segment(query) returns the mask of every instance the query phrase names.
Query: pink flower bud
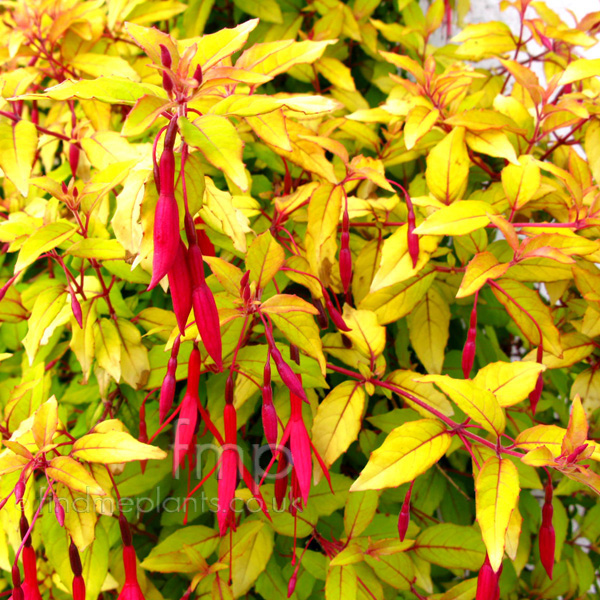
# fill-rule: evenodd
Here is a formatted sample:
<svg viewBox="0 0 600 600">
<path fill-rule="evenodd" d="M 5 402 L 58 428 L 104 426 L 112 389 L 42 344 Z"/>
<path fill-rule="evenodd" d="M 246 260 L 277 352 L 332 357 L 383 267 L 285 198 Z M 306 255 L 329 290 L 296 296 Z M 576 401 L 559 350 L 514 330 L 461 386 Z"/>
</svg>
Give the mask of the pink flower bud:
<svg viewBox="0 0 600 600">
<path fill-rule="evenodd" d="M 202 69 L 200 64 L 198 64 L 193 75 L 193 77 L 196 81 L 198 84 L 198 86 L 201 86 L 203 81 L 203 76 Z"/>
<path fill-rule="evenodd" d="M 477 584 L 476 600 L 495 600 L 498 589 L 499 572 L 495 573 L 490 564 L 488 557 L 486 553 L 486 559 L 479 572 Z"/>
<path fill-rule="evenodd" d="M 171 408 L 174 400 L 176 381 L 174 376 L 167 373 L 163 381 L 161 388 L 159 402 L 159 421 L 162 425 Z"/>
<path fill-rule="evenodd" d="M 276 478 L 274 488 L 274 494 L 278 510 L 281 510 L 284 503 L 286 493 L 288 484 L 288 480 L 287 467 L 288 465 L 286 453 L 282 452 L 279 456 Z"/>
<path fill-rule="evenodd" d="M 163 70 L 162 75 L 162 79 L 163 87 L 167 94 L 171 95 L 174 89 L 174 84 L 170 74 Z"/>
<path fill-rule="evenodd" d="M 233 378 L 231 372 L 226 380 L 225 391 L 225 401 L 227 405 L 232 405 L 234 400 L 234 383 Z"/>
<path fill-rule="evenodd" d="M 401 510 L 399 514 L 398 525 L 398 529 L 399 537 L 400 541 L 404 541 L 410 520 L 410 502 L 413 484 L 415 482 L 411 483 L 411 484 L 403 502 Z"/>
<path fill-rule="evenodd" d="M 203 343 L 208 353 L 213 359 L 218 369 L 222 371 L 222 346 L 219 315 L 215 300 L 211 290 L 206 283 L 204 283 L 193 289 L 192 300 L 196 323 Z"/>
<path fill-rule="evenodd" d="M 177 257 L 180 240 L 179 232 L 180 228 L 178 206 L 173 192 L 169 193 L 163 191 L 162 187 L 156 207 L 154 218 L 154 246 L 152 279 L 147 290 L 153 289 L 168 273 L 172 268 Z M 161 186 L 165 186 L 166 178 L 161 174 Z"/>
<path fill-rule="evenodd" d="M 85 600 L 86 594 L 86 590 L 85 583 L 81 575 L 74 577 L 72 586 L 72 590 L 73 600 Z"/>
<path fill-rule="evenodd" d="M 542 525 L 540 529 L 538 538 L 539 546 L 540 559 L 544 568 L 550 579 L 553 577 L 553 569 L 555 557 L 555 531 L 553 526 Z"/>
<path fill-rule="evenodd" d="M 169 286 L 174 310 L 180 332 L 184 335 L 188 318 L 192 308 L 192 282 L 186 259 L 187 255 L 187 250 L 183 242 L 180 239 L 177 251 L 176 259 L 168 273 Z"/>
<path fill-rule="evenodd" d="M 300 360 L 299 348 L 295 345 L 294 344 L 290 344 L 290 360 L 291 360 L 297 364 L 299 364 Z"/>
<path fill-rule="evenodd" d="M 82 317 L 82 311 L 81 306 L 75 294 L 76 293 L 71 293 L 71 305 L 73 314 L 80 328 L 84 327 L 83 326 Z"/>
<path fill-rule="evenodd" d="M 470 374 L 473 366 L 476 349 L 475 342 L 470 340 L 465 343 L 462 355 L 462 367 L 463 375 L 465 379 L 469 379 Z"/>
<path fill-rule="evenodd" d="M 25 482 L 21 476 L 15 485 L 14 492 L 15 496 L 15 500 L 17 504 L 22 502 L 26 490 L 26 486 Z"/>
<path fill-rule="evenodd" d="M 240 290 L 242 290 L 250 285 L 249 284 L 250 271 L 246 271 L 243 275 L 240 281 Z"/>
<path fill-rule="evenodd" d="M 262 414 L 263 428 L 267 442 L 273 450 L 276 447 L 278 430 L 276 410 L 273 403 L 271 384 L 263 386 L 262 395 L 263 393 Z"/>
<path fill-rule="evenodd" d="M 67 185 L 63 182 L 61 182 L 61 190 L 64 195 L 69 195 L 69 191 Z"/>
<path fill-rule="evenodd" d="M 303 401 L 308 402 L 306 395 L 302 386 L 296 375 L 288 364 L 284 360 L 281 354 L 274 344 L 271 347 L 271 353 L 275 363 L 278 372 L 283 382 L 288 388 L 292 394 L 293 393 Z"/>
<path fill-rule="evenodd" d="M 188 388 L 188 390 L 183 398 L 176 431 L 174 447 L 174 460 L 173 471 L 176 472 L 183 462 L 191 446 L 195 433 L 198 418 L 197 395 L 197 386 L 195 393 Z"/>
<path fill-rule="evenodd" d="M 236 488 L 239 469 L 239 457 L 236 444 L 237 438 L 237 423 L 236 412 L 233 404 L 225 404 L 224 415 L 225 437 L 225 445 L 221 457 L 221 465 L 218 483 L 218 502 L 217 517 L 221 536 L 225 534 L 229 520 Z"/>
<path fill-rule="evenodd" d="M 295 590 L 297 582 L 298 569 L 295 569 L 290 579 L 288 584 L 287 597 L 290 598 L 293 594 Z"/>
<path fill-rule="evenodd" d="M 328 312 L 331 319 L 336 327 L 341 331 L 347 332 L 352 330 L 347 326 L 342 316 L 332 303 L 331 299 L 327 296 L 325 296 L 326 306 Z"/>
<path fill-rule="evenodd" d="M 172 67 L 172 57 L 170 51 L 165 45 L 161 44 L 159 45 L 161 52 L 161 60 L 162 66 L 163 66 L 169 69 Z"/>
<path fill-rule="evenodd" d="M 80 557 L 79 552 L 72 540 L 69 547 L 69 558 L 72 572 L 75 577 L 82 576 L 82 565 Z"/>
<path fill-rule="evenodd" d="M 132 546 L 132 539 L 131 532 L 128 521 L 121 511 L 118 518 L 119 525 L 123 544 L 125 547 Z"/>
<path fill-rule="evenodd" d="M 543 389 L 543 380 L 542 373 L 539 373 L 537 381 L 534 390 L 530 393 L 529 397 L 530 403 L 530 407 L 533 415 L 535 415 L 536 409 L 542 393 Z"/>
<path fill-rule="evenodd" d="M 317 298 L 313 298 L 312 303 L 318 311 L 317 318 L 317 322 L 320 329 L 327 329 L 329 321 L 325 309 L 321 300 Z"/>
<path fill-rule="evenodd" d="M 352 276 L 352 258 L 350 250 L 348 246 L 342 246 L 339 257 L 339 265 L 341 282 L 345 293 L 347 293 L 350 287 Z M 342 244 L 344 239 L 344 234 L 342 234 Z"/>
<path fill-rule="evenodd" d="M 64 527 L 65 517 L 65 512 L 64 508 L 60 502 L 59 503 L 58 498 L 56 498 L 54 504 L 54 508 L 55 516 L 58 522 L 61 527 Z"/>
<path fill-rule="evenodd" d="M 75 178 L 77 170 L 79 164 L 80 154 L 80 148 L 74 144 L 69 144 L 69 163 L 73 178 Z"/>
</svg>

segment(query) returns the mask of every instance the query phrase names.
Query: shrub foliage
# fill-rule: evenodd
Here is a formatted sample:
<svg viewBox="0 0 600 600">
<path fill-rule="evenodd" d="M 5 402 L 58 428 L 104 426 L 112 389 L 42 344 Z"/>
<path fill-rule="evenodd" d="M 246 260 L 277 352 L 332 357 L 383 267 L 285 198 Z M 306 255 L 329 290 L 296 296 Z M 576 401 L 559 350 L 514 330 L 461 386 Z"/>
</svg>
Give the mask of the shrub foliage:
<svg viewBox="0 0 600 600">
<path fill-rule="evenodd" d="M 12 599 L 185 598 L 469 599 L 591 597 L 598 563 L 598 442 L 600 298 L 600 119 L 600 61 L 583 58 L 600 24 L 600 12 L 566 24 L 542 2 L 503 1 L 503 8 L 520 16 L 517 34 L 498 21 L 455 27 L 467 9 L 465 1 L 434 0 L 424 12 L 416 0 L 243 0 L 137 1 L 23 0 L 3 3 L 0 144 L 3 191 L 0 206 L 0 381 L 2 451 L 0 455 L 0 568 Z"/>
</svg>

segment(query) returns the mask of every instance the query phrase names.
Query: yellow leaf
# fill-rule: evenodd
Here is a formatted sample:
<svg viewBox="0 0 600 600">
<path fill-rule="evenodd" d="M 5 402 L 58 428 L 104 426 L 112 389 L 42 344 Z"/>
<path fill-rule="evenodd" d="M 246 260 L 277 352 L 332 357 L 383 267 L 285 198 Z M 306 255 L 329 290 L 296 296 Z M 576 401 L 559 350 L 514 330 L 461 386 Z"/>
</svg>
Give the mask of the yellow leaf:
<svg viewBox="0 0 600 600">
<path fill-rule="evenodd" d="M 446 375 L 429 375 L 416 380 L 420 382 L 434 383 L 458 405 L 461 410 L 492 434 L 499 435 L 503 432 L 506 424 L 505 416 L 494 394 L 482 388 L 473 381 L 453 379 Z"/>
<path fill-rule="evenodd" d="M 442 423 L 429 419 L 408 422 L 393 430 L 386 438 L 381 447 L 371 453 L 368 463 L 350 489 L 350 491 L 358 491 L 396 487 L 404 483 L 411 481 L 420 474 L 426 471 L 444 455 L 451 443 L 451 436 Z"/>
<path fill-rule="evenodd" d="M 323 400 L 319 405 L 313 421 L 312 432 L 312 442 L 327 466 L 331 465 L 347 450 L 351 443 L 357 439 L 361 426 L 365 400 L 365 392 L 359 382 L 345 381 L 334 388 Z"/>
<path fill-rule="evenodd" d="M 577 59 L 569 63 L 563 73 L 557 85 L 565 85 L 591 77 L 597 77 L 600 72 L 600 59 L 591 59 L 584 58 L 580 59 Z"/>
<path fill-rule="evenodd" d="M 242 158 L 243 143 L 235 128 L 225 117 L 214 115 L 203 115 L 190 122 L 186 117 L 179 117 L 179 123 L 181 134 L 188 144 L 199 149 L 208 161 L 214 166 L 219 169 L 241 189 L 246 192 L 248 188 L 248 180 Z"/>
<path fill-rule="evenodd" d="M 520 490 L 518 473 L 514 464 L 509 459 L 494 457 L 490 458 L 482 465 L 475 484 L 476 496 L 476 514 L 491 565 L 494 571 L 498 571 L 502 562 L 505 544 L 505 539 L 512 512 L 516 506 Z"/>
<path fill-rule="evenodd" d="M 561 359 L 544 350 L 542 358 L 542 362 L 547 368 L 552 369 L 569 367 L 580 362 L 589 356 L 594 350 L 594 344 L 588 336 L 575 332 L 570 332 L 561 336 L 560 343 L 563 351 Z M 537 350 L 532 350 L 522 359 L 528 361 L 537 361 Z"/>
<path fill-rule="evenodd" d="M 557 356 L 562 354 L 559 332 L 554 324 L 549 307 L 543 303 L 536 290 L 531 289 L 516 281 L 508 279 L 499 280 L 500 289 L 492 286 L 492 291 L 496 297 L 505 308 L 517 326 L 528 340 L 535 346 L 539 346 L 543 339 L 544 349 Z M 536 325 L 541 329 L 542 339 L 540 339 L 540 331 Z"/>
<path fill-rule="evenodd" d="M 408 229 L 407 224 L 397 228 L 395 232 L 384 241 L 379 266 L 371 283 L 370 292 L 372 293 L 389 286 L 403 282 L 417 275 L 428 262 L 431 256 L 438 246 L 440 238 L 432 235 L 420 238 L 419 243 L 419 254 L 416 267 L 414 267 L 408 249 L 407 233 Z"/>
<path fill-rule="evenodd" d="M 343 318 L 350 331 L 344 333 L 352 342 L 353 348 L 368 358 L 375 358 L 384 352 L 385 346 L 385 338 L 386 332 L 385 328 L 379 324 L 376 316 L 373 312 L 365 310 L 356 310 L 345 303 L 343 311 Z"/>
<path fill-rule="evenodd" d="M 402 370 L 392 371 L 386 378 L 386 381 L 408 392 L 427 405 L 432 407 L 447 416 L 452 416 L 454 413 L 452 406 L 445 395 L 436 390 L 433 384 L 416 382 L 416 379 L 422 375 L 414 371 Z M 404 396 L 403 398 L 408 404 L 425 418 L 435 418 L 428 410 L 413 402 Z"/>
<path fill-rule="evenodd" d="M 233 199 L 230 193 L 217 188 L 212 179 L 205 177 L 205 183 L 204 202 L 200 214 L 206 224 L 217 231 L 221 232 L 231 239 L 234 248 L 241 252 L 246 252 L 247 245 L 246 234 L 251 232 L 248 217 L 240 210 L 234 206 Z"/>
<path fill-rule="evenodd" d="M 82 72 L 94 78 L 105 76 L 113 76 L 126 78 L 132 81 L 139 81 L 140 78 L 138 74 L 125 59 L 118 56 L 103 54 L 77 52 L 68 62 L 69 65 Z"/>
<path fill-rule="evenodd" d="M 68 248 L 65 253 L 74 256 L 82 258 L 94 258 L 98 260 L 112 260 L 125 259 L 126 255 L 125 250 L 117 240 L 110 239 L 86 238 L 77 241 Z"/>
<path fill-rule="evenodd" d="M 128 114 L 125 122 L 121 131 L 121 135 L 128 137 L 133 137 L 143 135 L 154 123 L 161 115 L 162 112 L 168 108 L 169 100 L 148 94 L 143 96 L 137 100 L 134 106 Z"/>
<path fill-rule="evenodd" d="M 270 317 L 276 327 L 282 332 L 289 342 L 297 346 L 308 355 L 314 358 L 319 364 L 323 375 L 325 375 L 326 365 L 326 361 L 322 349 L 322 343 L 318 328 L 312 316 L 305 312 L 293 311 L 289 312 L 270 312 Z"/>
<path fill-rule="evenodd" d="M 540 373 L 544 371 L 546 367 L 535 362 L 516 361 L 512 362 L 498 362 L 490 363 L 481 369 L 479 371 L 474 379 L 475 383 L 493 393 L 502 407 L 512 406 L 526 399 L 535 386 Z"/>
<path fill-rule="evenodd" d="M 141 338 L 141 334 L 134 324 L 124 319 L 119 318 L 117 324 L 118 333 L 121 341 L 120 361 L 121 375 L 124 381 L 133 388 L 138 390 L 143 388 L 147 382 L 150 374 L 150 367 L 147 348 L 142 343 Z"/>
<path fill-rule="evenodd" d="M 546 446 L 541 446 L 531 450 L 521 458 L 522 462 L 527 465 L 533 467 L 540 467 L 549 465 L 554 463 L 555 458 L 550 450 Z"/>
<path fill-rule="evenodd" d="M 377 511 L 379 500 L 380 491 L 370 490 L 355 492 L 350 494 L 346 503 L 344 513 L 344 531 L 348 538 L 356 538 L 362 533 L 373 519 Z"/>
<path fill-rule="evenodd" d="M 27 197 L 29 189 L 29 180 L 38 142 L 37 130 L 34 124 L 27 120 L 20 120 L 16 124 L 0 123 L 0 166 L 4 172 L 4 176 L 11 180 L 22 196 Z"/>
<path fill-rule="evenodd" d="M 163 459 L 167 456 L 165 452 L 159 448 L 140 442 L 127 433 L 118 431 L 113 431 L 106 433 L 93 433 L 83 436 L 74 443 L 71 455 L 85 461 L 112 464 L 142 460 L 158 460 Z"/>
<path fill-rule="evenodd" d="M 410 314 L 408 318 L 409 333 L 411 344 L 419 359 L 425 367 L 428 373 L 441 373 L 443 365 L 446 345 L 449 337 L 450 313 L 450 308 L 438 290 L 433 286 L 428 289 L 421 301 Z"/>
<path fill-rule="evenodd" d="M 15 272 L 22 270 L 34 262 L 40 255 L 49 251 L 55 248 L 65 241 L 72 237 L 77 232 L 77 226 L 73 223 L 64 220 L 60 220 L 43 226 L 32 233 L 27 239 L 22 246 L 15 267 Z"/>
<path fill-rule="evenodd" d="M 480 534 L 475 528 L 446 523 L 432 525 L 423 530 L 417 538 L 413 549 L 419 558 L 448 569 L 468 569 L 472 571 L 477 571 L 483 563 L 485 558 L 485 548 Z"/>
<path fill-rule="evenodd" d="M 311 196 L 308 207 L 308 223 L 306 233 L 306 254 L 312 270 L 323 282 L 326 287 L 331 286 L 332 271 L 336 262 L 338 230 L 343 199 L 343 189 L 341 185 L 323 184 Z"/>
<path fill-rule="evenodd" d="M 402 282 L 368 294 L 359 302 L 358 308 L 375 312 L 378 318 L 379 323 L 383 325 L 394 322 L 409 314 L 422 299 L 436 277 L 436 271 L 425 267 L 414 277 Z M 356 265 L 357 275 L 360 271 L 360 255 Z M 358 294 L 354 293 L 355 299 Z"/>
<path fill-rule="evenodd" d="M 490 221 L 488 214 L 494 212 L 493 207 L 486 202 L 477 200 L 463 200 L 437 210 L 418 226 L 414 231 L 418 235 L 450 235 L 454 236 L 465 235 L 486 226 Z"/>
<path fill-rule="evenodd" d="M 95 354 L 100 367 L 108 372 L 115 381 L 119 383 L 121 376 L 121 343 L 119 333 L 115 324 L 112 319 L 103 318 L 93 323 Z"/>
<path fill-rule="evenodd" d="M 59 501 L 65 510 L 65 528 L 69 533 L 80 552 L 84 550 L 94 541 L 95 537 L 94 533 L 97 517 L 94 503 L 89 495 L 85 495 L 72 490 L 61 484 L 55 487 Z"/>
<path fill-rule="evenodd" d="M 511 560 L 516 560 L 521 532 L 522 518 L 518 506 L 515 506 L 511 514 L 511 515 L 505 539 L 505 551 Z"/>
<path fill-rule="evenodd" d="M 42 404 L 39 409 L 35 412 L 32 430 L 33 437 L 39 449 L 51 443 L 58 426 L 58 408 L 55 396 L 52 396 L 49 400 Z"/>
<path fill-rule="evenodd" d="M 325 585 L 325 600 L 345 600 L 357 597 L 358 587 L 358 582 L 357 575 L 354 569 L 351 565 L 346 565 L 342 566 L 330 566 L 328 570 Z"/>
<path fill-rule="evenodd" d="M 292 152 L 293 148 L 291 144 L 286 125 L 286 120 L 282 110 L 278 110 L 268 114 L 268 116 L 259 115 L 252 117 L 246 117 L 247 122 L 257 136 L 269 144 L 278 148 L 286 152 Z"/>
<path fill-rule="evenodd" d="M 456 296 L 458 298 L 466 297 L 474 293 L 483 287 L 488 279 L 496 279 L 503 276 L 509 268 L 510 263 L 500 263 L 494 255 L 490 252 L 482 252 L 475 255 L 473 259 L 468 264 L 461 284 Z"/>
<path fill-rule="evenodd" d="M 318 310 L 312 305 L 298 296 L 287 294 L 276 294 L 265 301 L 261 304 L 260 309 L 261 311 L 273 314 L 298 311 L 314 315 L 318 314 Z"/>
<path fill-rule="evenodd" d="M 515 150 L 505 133 L 497 130 L 486 130 L 488 131 L 467 132 L 466 137 L 466 143 L 474 151 L 490 156 L 503 158 L 514 164 L 519 164 Z"/>
<path fill-rule="evenodd" d="M 197 43 L 197 51 L 190 69 L 190 74 L 194 72 L 197 64 L 200 64 L 204 73 L 225 58 L 240 50 L 245 44 L 251 31 L 258 25 L 259 19 L 252 19 L 233 28 L 227 29 L 222 29 L 214 33 L 178 42 L 180 50 Z M 158 63 L 161 61 L 154 61 Z"/>
<path fill-rule="evenodd" d="M 576 395 L 572 403 L 571 412 L 567 429 L 566 434 L 562 442 L 561 450 L 563 454 L 570 454 L 577 448 L 586 443 L 588 435 L 588 422 L 579 395 Z"/>
<path fill-rule="evenodd" d="M 343 90 L 352 92 L 356 91 L 354 80 L 353 81 L 351 70 L 338 59 L 331 57 L 321 57 L 316 64 L 317 71 L 327 79 L 335 86 Z"/>
<path fill-rule="evenodd" d="M 460 33 L 452 38 L 452 42 L 458 42 L 457 55 L 464 59 L 473 60 L 479 60 L 489 57 L 495 57 L 507 52 L 514 50 L 516 45 L 514 37 L 509 28 L 506 24 L 498 21 L 490 21 L 490 22 L 470 24 L 463 28 Z"/>
<path fill-rule="evenodd" d="M 435 124 L 440 115 L 439 110 L 422 106 L 416 106 L 408 113 L 404 129 L 404 140 L 407 150 L 411 150 L 420 139 L 427 133 L 428 133 Z"/>
<path fill-rule="evenodd" d="M 465 129 L 457 127 L 432 149 L 427 157 L 426 179 L 429 190 L 436 198 L 446 204 L 450 204 L 464 195 L 467 186 L 470 160 L 467 151 L 465 141 Z"/>
<path fill-rule="evenodd" d="M 250 280 L 255 281 L 259 289 L 264 289 L 267 284 L 272 280 L 283 264 L 285 260 L 285 254 L 282 247 L 275 241 L 269 230 L 267 230 L 256 238 L 250 245 L 246 259 L 246 267 L 250 274 Z"/>
<path fill-rule="evenodd" d="M 530 451 L 542 446 L 549 450 L 554 458 L 558 457 L 561 453 L 562 442 L 566 434 L 566 429 L 553 425 L 537 425 L 519 433 L 516 439 L 516 447 L 526 451 Z"/>
<path fill-rule="evenodd" d="M 256 44 L 244 51 L 236 62 L 236 66 L 273 77 L 290 69 L 293 65 L 312 63 L 320 58 L 328 45 L 336 42 L 332 40 L 318 41 L 307 40 L 299 42 L 292 40 L 281 40 L 277 41 Z"/>
<path fill-rule="evenodd" d="M 587 156 L 590 168 L 597 184 L 600 183 L 600 122 L 596 119 L 594 119 L 589 121 L 585 131 L 584 144 L 585 152 Z"/>
<path fill-rule="evenodd" d="M 541 173 L 539 167 L 533 159 L 532 155 L 523 155 L 518 158 L 518 163 L 507 165 L 502 171 L 501 175 L 503 188 L 511 206 L 518 210 L 524 206 L 530 201 L 541 186 Z"/>
<path fill-rule="evenodd" d="M 56 481 L 62 483 L 72 490 L 84 494 L 91 494 L 104 496 L 106 493 L 85 468 L 79 462 L 68 456 L 59 456 L 52 459 L 46 469 L 47 476 Z"/>
<path fill-rule="evenodd" d="M 27 465 L 30 459 L 15 453 L 7 449 L 0 453 L 0 477 L 21 469 Z"/>
</svg>

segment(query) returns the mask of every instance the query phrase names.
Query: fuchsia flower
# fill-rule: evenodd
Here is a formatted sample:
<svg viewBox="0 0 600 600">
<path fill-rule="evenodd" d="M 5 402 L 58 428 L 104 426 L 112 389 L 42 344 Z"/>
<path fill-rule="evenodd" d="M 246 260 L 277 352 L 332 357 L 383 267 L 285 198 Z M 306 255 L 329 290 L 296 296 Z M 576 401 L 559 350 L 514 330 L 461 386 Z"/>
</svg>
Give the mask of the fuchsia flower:
<svg viewBox="0 0 600 600">
<path fill-rule="evenodd" d="M 238 476 L 240 469 L 240 460 L 236 443 L 237 439 L 237 420 L 235 408 L 232 403 L 227 402 L 224 411 L 225 437 L 225 442 L 220 460 L 220 470 L 218 482 L 218 501 L 217 518 L 221 537 L 225 534 L 229 525 L 233 523 L 232 501 L 233 501 L 238 481 Z"/>
<path fill-rule="evenodd" d="M 187 255 L 188 262 L 192 283 L 192 303 L 197 327 L 204 345 L 209 355 L 213 358 L 218 369 L 222 371 L 222 347 L 219 314 L 214 297 L 205 280 L 202 254 L 197 244 L 190 244 Z"/>
<path fill-rule="evenodd" d="M 398 529 L 399 537 L 400 541 L 404 541 L 409 524 L 410 520 L 410 503 L 413 485 L 414 485 L 414 480 L 411 484 L 403 502 L 401 510 L 399 514 L 398 525 Z"/>
<path fill-rule="evenodd" d="M 499 580 L 502 570 L 502 564 L 497 572 L 494 571 L 490 564 L 488 554 L 479 572 L 477 584 L 476 600 L 498 600 L 500 593 Z"/>
<path fill-rule="evenodd" d="M 174 462 L 173 469 L 175 473 L 182 463 L 192 444 L 194 438 L 198 416 L 198 407 L 199 397 L 198 393 L 201 365 L 200 353 L 196 345 L 192 351 L 188 365 L 188 377 L 186 393 L 182 401 L 179 416 L 175 438 L 174 453 Z"/>
<path fill-rule="evenodd" d="M 464 347 L 462 357 L 462 369 L 464 378 L 468 380 L 473 366 L 476 349 L 477 321 L 477 309 L 478 291 L 475 296 L 474 304 L 471 313 L 467 340 Z"/>
<path fill-rule="evenodd" d="M 72 587 L 73 600 L 85 600 L 86 589 L 82 574 L 82 566 L 80 556 L 78 550 L 72 540 L 69 549 L 69 556 L 71 567 L 74 577 Z"/>
<path fill-rule="evenodd" d="M 551 481 L 549 480 L 546 486 L 545 493 L 545 501 L 542 510 L 542 521 L 538 537 L 539 547 L 540 559 L 550 579 L 553 577 L 553 570 L 555 558 L 555 547 L 556 543 L 555 534 L 555 530 L 553 526 L 553 509 L 552 500 L 553 490 Z"/>
<path fill-rule="evenodd" d="M 179 211 L 174 192 L 175 165 L 173 148 L 176 132 L 177 120 L 173 119 L 169 125 L 165 135 L 164 148 L 159 165 L 159 179 L 160 191 L 154 217 L 154 239 L 153 272 L 151 281 L 148 290 L 152 289 L 168 274 L 175 262 L 180 241 L 180 234 Z"/>
<path fill-rule="evenodd" d="M 22 550 L 22 556 L 24 571 L 24 580 L 21 586 L 23 593 L 24 600 L 41 600 L 41 596 L 38 585 L 37 576 L 36 558 L 35 551 L 32 546 L 25 545 Z"/>
<path fill-rule="evenodd" d="M 135 551 L 132 545 L 125 545 L 123 548 L 123 558 L 125 570 L 125 583 L 123 588 L 117 599 L 119 600 L 145 600 L 144 596 L 139 585 L 137 577 L 136 558 Z"/>
<path fill-rule="evenodd" d="M 277 424 L 277 416 L 273 401 L 273 396 L 271 382 L 270 353 L 268 354 L 264 369 L 262 395 L 263 399 L 262 408 L 262 414 L 263 428 L 267 442 L 273 449 L 276 446 L 278 429 Z"/>
<path fill-rule="evenodd" d="M 171 409 L 174 399 L 176 384 L 177 357 L 180 346 L 180 338 L 176 337 L 171 350 L 171 355 L 168 363 L 166 375 L 161 386 L 159 401 L 159 420 L 162 424 Z"/>
<path fill-rule="evenodd" d="M 169 287 L 174 310 L 180 332 L 184 335 L 188 318 L 192 308 L 192 285 L 191 278 L 186 258 L 187 256 L 187 248 L 180 238 L 175 261 L 168 274 Z"/>
</svg>

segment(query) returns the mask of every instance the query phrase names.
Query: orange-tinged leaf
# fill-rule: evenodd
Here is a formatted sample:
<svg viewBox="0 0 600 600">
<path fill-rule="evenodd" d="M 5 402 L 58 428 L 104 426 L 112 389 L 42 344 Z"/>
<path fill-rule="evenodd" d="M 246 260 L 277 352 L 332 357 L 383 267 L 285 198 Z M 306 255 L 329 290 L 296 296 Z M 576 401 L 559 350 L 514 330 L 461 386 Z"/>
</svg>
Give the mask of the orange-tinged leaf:
<svg viewBox="0 0 600 600">
<path fill-rule="evenodd" d="M 516 506 L 520 490 L 518 473 L 516 467 L 509 459 L 492 456 L 482 465 L 475 484 L 476 496 L 476 508 L 477 520 L 482 531 L 482 535 L 492 568 L 497 572 L 501 564 L 505 545 L 505 539 L 512 512 Z"/>
<path fill-rule="evenodd" d="M 505 274 L 511 263 L 500 263 L 496 257 L 490 252 L 482 252 L 475 255 L 468 264 L 462 281 L 459 289 L 456 295 L 457 298 L 462 298 L 471 295 L 483 287 L 488 279 L 496 279 L 501 277 Z"/>
<path fill-rule="evenodd" d="M 453 379 L 446 375 L 427 375 L 416 380 L 420 382 L 434 383 L 438 387 L 470 417 L 492 434 L 499 435 L 504 431 L 506 422 L 504 413 L 494 394 L 477 385 L 474 381 Z"/>
<path fill-rule="evenodd" d="M 62 483 L 72 490 L 79 493 L 104 496 L 106 493 L 103 489 L 81 463 L 68 456 L 58 456 L 51 460 L 46 470 L 47 476 L 56 481 Z"/>
<path fill-rule="evenodd" d="M 445 454 L 451 442 L 451 436 L 442 423 L 429 419 L 425 419 L 406 423 L 395 429 L 389 434 L 381 446 L 371 454 L 368 463 L 350 489 L 352 491 L 357 491 L 395 487 L 410 481 L 427 470 Z"/>
<path fill-rule="evenodd" d="M 411 150 L 420 139 L 427 133 L 428 133 L 435 124 L 440 114 L 439 110 L 422 106 L 416 106 L 408 113 L 404 129 L 404 139 L 407 150 Z"/>
<path fill-rule="evenodd" d="M 111 431 L 107 433 L 93 433 L 83 436 L 74 443 L 71 454 L 79 459 L 91 462 L 111 464 L 141 460 L 147 460 L 151 459 L 158 460 L 163 459 L 168 455 L 159 448 L 140 442 L 127 433 L 120 431 Z"/>
<path fill-rule="evenodd" d="M 447 136 L 432 149 L 427 157 L 426 179 L 429 190 L 436 198 L 446 204 L 450 204 L 464 195 L 467 184 L 470 162 L 465 143 L 465 129 L 458 127 L 452 130 Z"/>
<path fill-rule="evenodd" d="M 0 476 L 6 475 L 10 473 L 21 469 L 29 463 L 29 459 L 23 456 L 16 454 L 9 450 L 5 450 L 0 453 Z"/>
<path fill-rule="evenodd" d="M 474 380 L 475 383 L 493 393 L 502 407 L 512 406 L 526 399 L 535 386 L 540 373 L 545 370 L 545 366 L 535 362 L 513 361 L 515 362 L 498 362 L 490 363 L 479 370 Z"/>
<path fill-rule="evenodd" d="M 265 301 L 261 304 L 260 309 L 261 311 L 273 314 L 298 311 L 314 315 L 318 314 L 318 310 L 311 304 L 297 296 L 289 294 L 276 294 Z"/>
<path fill-rule="evenodd" d="M 464 200 L 438 210 L 431 215 L 416 228 L 413 232 L 419 235 L 449 235 L 456 236 L 465 235 L 486 226 L 490 221 L 487 213 L 493 213 L 494 211 L 491 205 L 485 202 L 477 200 Z"/>
<path fill-rule="evenodd" d="M 286 121 L 282 110 L 278 110 L 272 112 L 267 115 L 259 115 L 251 117 L 246 117 L 247 122 L 257 136 L 269 144 L 287 152 L 292 152 L 293 148 L 291 144 L 287 130 Z"/>
<path fill-rule="evenodd" d="M 568 455 L 581 445 L 585 444 L 588 437 L 588 425 L 587 418 L 582 405 L 580 395 L 576 395 L 572 402 L 571 412 L 566 433 L 561 446 L 562 452 Z"/>
<path fill-rule="evenodd" d="M 214 115 L 204 115 L 195 119 L 192 124 L 186 117 L 179 117 L 179 124 L 181 133 L 186 142 L 191 146 L 198 148 L 209 162 L 219 169 L 245 192 L 248 188 L 248 180 L 242 158 L 243 143 L 235 128 L 225 117 Z"/>
</svg>

